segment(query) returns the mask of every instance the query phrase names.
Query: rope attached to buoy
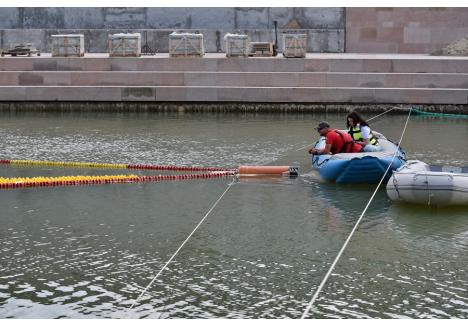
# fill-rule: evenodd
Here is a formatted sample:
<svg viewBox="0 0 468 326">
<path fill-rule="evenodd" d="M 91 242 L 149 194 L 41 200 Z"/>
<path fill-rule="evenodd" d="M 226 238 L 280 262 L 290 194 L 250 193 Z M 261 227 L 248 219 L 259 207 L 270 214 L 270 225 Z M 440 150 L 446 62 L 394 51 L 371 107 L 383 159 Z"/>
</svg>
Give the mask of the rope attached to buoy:
<svg viewBox="0 0 468 326">
<path fill-rule="evenodd" d="M 380 187 L 394 160 L 395 159 L 404 135 L 412 112 L 412 108 L 410 108 L 409 112 L 398 143 L 392 158 L 383 176 L 374 191 L 354 226 L 334 260 L 322 281 L 319 285 L 314 294 L 311 300 L 307 306 L 300 319 L 306 318 L 313 306 L 319 295 L 321 291 L 331 274 L 338 261 L 343 253 L 345 249 L 352 237 L 371 203 Z"/>
</svg>

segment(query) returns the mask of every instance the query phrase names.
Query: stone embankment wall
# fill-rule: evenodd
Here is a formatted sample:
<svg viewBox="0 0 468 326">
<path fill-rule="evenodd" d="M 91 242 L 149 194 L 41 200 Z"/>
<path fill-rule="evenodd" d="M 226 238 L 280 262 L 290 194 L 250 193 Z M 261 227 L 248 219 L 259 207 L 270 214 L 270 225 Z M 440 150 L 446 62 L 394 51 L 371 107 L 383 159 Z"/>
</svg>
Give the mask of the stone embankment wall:
<svg viewBox="0 0 468 326">
<path fill-rule="evenodd" d="M 0 8 L 0 47 L 6 47 L 13 43 L 32 42 L 44 52 L 50 52 L 50 35 L 56 34 L 81 33 L 85 35 L 85 48 L 87 52 L 107 53 L 107 34 L 126 32 L 147 32 L 148 45 L 159 52 L 168 52 L 168 35 L 174 31 L 200 32 L 204 34 L 206 52 L 224 52 L 225 48 L 223 36 L 227 33 L 245 33 L 254 41 L 275 42 L 274 21 L 278 21 L 278 45 L 282 48 L 282 32 L 295 32 L 308 33 L 308 52 L 344 52 L 344 39 L 345 17 L 344 8 Z"/>
<path fill-rule="evenodd" d="M 346 8 L 346 52 L 357 53 L 432 53 L 453 42 L 468 36 L 468 8 Z"/>
<path fill-rule="evenodd" d="M 208 54 L 203 58 L 171 58 L 167 55 L 119 58 L 110 58 L 102 54 L 89 54 L 80 58 L 58 58 L 48 56 L 15 58 L 7 56 L 0 59 L 0 101 L 28 101 L 32 102 L 51 101 L 142 102 L 204 102 L 297 103 L 410 104 L 468 104 L 468 58 L 452 57 L 435 57 L 426 55 L 310 54 L 305 58 L 228 58 L 221 54 Z"/>
</svg>

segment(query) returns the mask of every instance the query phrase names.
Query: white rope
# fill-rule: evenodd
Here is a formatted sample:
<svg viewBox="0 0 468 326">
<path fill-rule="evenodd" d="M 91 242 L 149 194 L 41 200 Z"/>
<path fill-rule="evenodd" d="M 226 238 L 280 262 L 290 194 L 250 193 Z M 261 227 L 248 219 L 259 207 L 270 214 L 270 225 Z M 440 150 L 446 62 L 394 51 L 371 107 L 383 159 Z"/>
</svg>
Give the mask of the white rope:
<svg viewBox="0 0 468 326">
<path fill-rule="evenodd" d="M 307 315 L 312 307 L 323 287 L 341 256 L 354 233 L 367 210 L 371 203 L 378 190 L 391 166 L 395 158 L 399 148 L 408 124 L 412 108 L 410 110 L 398 144 L 391 161 L 386 170 L 382 178 L 377 186 L 375 190 L 356 223 L 348 237 L 342 247 L 324 278 L 320 284 L 313 297 L 303 314 L 302 313 L 301 319 L 304 319 Z"/>
<path fill-rule="evenodd" d="M 367 121 L 369 121 L 374 119 L 387 113 L 397 108 L 400 108 L 398 107 L 392 107 L 392 108 L 386 111 L 371 118 L 367 119 Z"/>
<path fill-rule="evenodd" d="M 174 258 L 195 232 L 208 216 L 213 210 L 228 191 L 234 183 L 234 179 L 228 186 L 226 189 L 217 200 L 214 204 L 205 215 L 193 230 L 183 242 L 176 251 L 149 283 L 146 287 L 128 309 L 127 313 L 131 310 L 146 292 L 158 277 Z"/>
</svg>

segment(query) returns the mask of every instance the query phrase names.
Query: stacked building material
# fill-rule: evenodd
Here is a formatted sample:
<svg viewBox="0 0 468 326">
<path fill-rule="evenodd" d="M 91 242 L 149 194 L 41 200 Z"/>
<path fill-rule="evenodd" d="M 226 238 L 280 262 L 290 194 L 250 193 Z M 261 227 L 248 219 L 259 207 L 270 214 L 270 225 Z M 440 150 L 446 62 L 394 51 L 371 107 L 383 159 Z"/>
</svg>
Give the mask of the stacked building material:
<svg viewBox="0 0 468 326">
<path fill-rule="evenodd" d="M 289 58 L 303 58 L 306 56 L 307 44 L 307 34 L 283 34 L 283 56 Z"/>
<path fill-rule="evenodd" d="M 108 48 L 109 56 L 114 57 L 126 57 L 131 56 L 136 57 L 141 56 L 141 33 L 136 33 L 128 34 L 120 33 L 118 34 L 113 34 L 108 36 Z"/>
<path fill-rule="evenodd" d="M 80 57 L 84 56 L 84 34 L 62 34 L 60 35 L 51 35 L 52 51 L 52 57 Z"/>
<path fill-rule="evenodd" d="M 239 56 L 248 57 L 249 47 L 249 39 L 248 35 L 232 34 L 229 33 L 224 36 L 226 53 L 226 57 L 234 57 Z"/>
<path fill-rule="evenodd" d="M 169 52 L 171 57 L 188 57 L 192 56 L 199 57 L 204 57 L 204 49 L 203 34 L 183 33 L 174 32 L 169 35 Z"/>
</svg>

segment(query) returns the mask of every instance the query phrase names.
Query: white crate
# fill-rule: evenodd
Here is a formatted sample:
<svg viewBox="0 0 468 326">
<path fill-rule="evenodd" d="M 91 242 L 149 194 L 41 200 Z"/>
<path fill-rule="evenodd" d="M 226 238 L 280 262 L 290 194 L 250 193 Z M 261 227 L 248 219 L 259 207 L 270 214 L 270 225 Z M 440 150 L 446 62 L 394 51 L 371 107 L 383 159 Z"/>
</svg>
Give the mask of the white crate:
<svg viewBox="0 0 468 326">
<path fill-rule="evenodd" d="M 180 33 L 174 32 L 169 35 L 169 52 L 171 57 L 179 57 L 196 56 L 200 57 L 204 56 L 204 51 L 203 34 L 184 33 Z"/>
<path fill-rule="evenodd" d="M 137 33 L 129 34 L 120 33 L 118 34 L 108 35 L 108 46 L 109 56 L 114 57 L 141 56 L 141 34 Z"/>
<path fill-rule="evenodd" d="M 303 58 L 306 56 L 307 46 L 307 34 L 283 34 L 283 56 L 290 58 Z"/>
<path fill-rule="evenodd" d="M 226 53 L 226 57 L 231 57 L 240 56 L 247 57 L 249 53 L 249 39 L 248 35 L 232 34 L 229 33 L 224 36 Z"/>
<path fill-rule="evenodd" d="M 52 47 L 51 45 L 52 53 L 52 57 L 80 57 L 84 56 L 84 34 L 62 34 L 60 35 L 51 35 L 51 39 Z"/>
</svg>

